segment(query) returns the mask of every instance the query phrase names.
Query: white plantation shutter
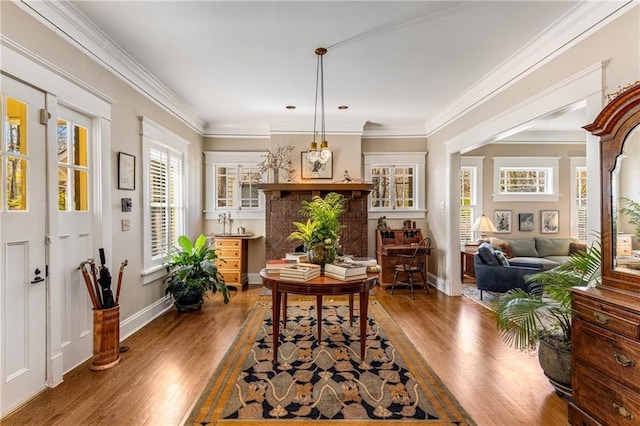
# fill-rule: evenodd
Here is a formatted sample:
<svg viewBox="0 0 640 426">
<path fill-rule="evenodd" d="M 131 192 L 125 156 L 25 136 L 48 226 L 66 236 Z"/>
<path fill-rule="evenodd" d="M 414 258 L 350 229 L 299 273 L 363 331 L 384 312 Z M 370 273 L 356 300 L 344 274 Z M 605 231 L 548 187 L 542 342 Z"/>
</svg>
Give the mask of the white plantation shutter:
<svg viewBox="0 0 640 426">
<path fill-rule="evenodd" d="M 144 220 L 145 229 L 144 254 L 145 272 L 149 274 L 160 269 L 177 244 L 178 236 L 186 234 L 186 221 L 185 217 L 186 199 L 185 159 L 187 148 L 187 142 L 153 122 L 143 119 L 143 148 L 144 162 L 143 166 L 144 174 L 143 184 L 145 205 Z"/>
</svg>

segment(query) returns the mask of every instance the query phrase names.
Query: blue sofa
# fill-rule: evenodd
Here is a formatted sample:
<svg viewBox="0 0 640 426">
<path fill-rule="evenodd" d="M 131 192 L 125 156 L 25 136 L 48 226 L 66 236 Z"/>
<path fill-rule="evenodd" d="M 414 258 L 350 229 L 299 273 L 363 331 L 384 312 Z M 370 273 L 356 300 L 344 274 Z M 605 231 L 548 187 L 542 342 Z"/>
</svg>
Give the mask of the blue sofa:
<svg viewBox="0 0 640 426">
<path fill-rule="evenodd" d="M 493 246 L 489 243 L 483 243 L 478 248 L 478 252 L 473 255 L 476 280 L 477 287 L 480 291 L 480 298 L 483 299 L 483 291 L 489 291 L 505 293 L 511 289 L 520 288 L 528 292 L 529 290 L 529 284 L 525 282 L 525 277 L 543 270 L 543 265 L 540 263 L 533 263 L 529 261 L 520 262 L 516 259 L 507 259 L 505 255 L 499 250 L 495 250 Z"/>
</svg>

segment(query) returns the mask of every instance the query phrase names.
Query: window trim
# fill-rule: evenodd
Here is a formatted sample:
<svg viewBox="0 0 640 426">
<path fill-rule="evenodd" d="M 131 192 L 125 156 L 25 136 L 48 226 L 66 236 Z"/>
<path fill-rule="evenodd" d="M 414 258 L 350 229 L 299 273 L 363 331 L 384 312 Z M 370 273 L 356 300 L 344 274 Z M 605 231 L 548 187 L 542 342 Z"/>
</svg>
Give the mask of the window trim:
<svg viewBox="0 0 640 426">
<path fill-rule="evenodd" d="M 576 186 L 577 182 L 577 176 L 576 176 L 578 169 L 584 169 L 587 173 L 587 183 L 589 179 L 588 170 L 586 163 L 586 157 L 581 156 L 579 157 L 570 157 L 571 188 L 571 219 L 570 228 L 572 237 L 579 238 L 579 229 L 578 212 L 584 209 L 587 213 L 587 218 L 589 211 L 588 207 L 589 205 L 589 195 L 587 192 L 587 205 L 580 207 L 576 204 L 577 194 L 577 190 Z M 588 228 L 587 230 L 587 238 L 588 236 Z M 588 189 L 588 183 L 587 185 L 587 191 Z"/>
<path fill-rule="evenodd" d="M 472 198 L 475 202 L 471 205 L 476 209 L 472 212 L 471 223 L 472 225 L 480 214 L 481 215 L 483 211 L 483 192 L 484 160 L 485 156 L 461 156 L 460 171 L 464 168 L 473 170 L 473 178 Z M 460 235 L 460 240 L 462 244 L 462 235 Z M 462 194 L 457 198 L 460 200 Z M 460 212 L 462 209 L 462 205 L 460 205 Z M 473 238 L 469 241 L 474 242 Z"/>
<path fill-rule="evenodd" d="M 494 161 L 493 176 L 494 180 L 493 191 L 493 202 L 555 202 L 559 201 L 559 163 L 560 157 L 494 157 Z M 550 182 L 547 188 L 548 192 L 543 194 L 536 193 L 500 194 L 500 172 L 502 168 L 518 168 L 518 167 L 535 169 L 538 168 L 547 168 L 551 170 Z"/>
<path fill-rule="evenodd" d="M 384 216 L 390 219 L 410 218 L 415 219 L 420 219 L 425 218 L 427 210 L 425 208 L 425 198 L 426 177 L 425 172 L 427 152 L 408 152 L 402 153 L 380 152 L 363 152 L 364 162 L 364 180 L 370 183 L 372 178 L 371 171 L 373 167 L 382 167 L 386 166 L 397 167 L 414 167 L 415 171 L 414 178 L 415 185 L 414 190 L 414 207 L 394 209 L 392 207 L 384 208 L 379 207 L 371 208 L 371 200 L 368 201 L 368 219 L 377 219 Z"/>
<path fill-rule="evenodd" d="M 182 158 L 183 213 L 184 232 L 189 229 L 187 212 L 188 208 L 188 149 L 190 142 L 151 120 L 145 117 L 140 117 L 142 130 L 142 167 L 143 209 L 143 272 L 143 285 L 156 280 L 166 274 L 163 264 L 169 257 L 151 260 L 151 232 L 149 183 L 148 178 L 150 170 L 149 165 L 149 156 L 151 148 L 168 151 Z"/>
<path fill-rule="evenodd" d="M 265 198 L 264 191 L 259 191 L 257 208 L 241 208 L 240 202 L 240 198 L 237 199 L 236 207 L 230 208 L 218 208 L 216 205 L 216 166 L 223 165 L 230 167 L 236 167 L 239 174 L 240 166 L 247 165 L 255 168 L 268 152 L 246 151 L 204 151 L 205 171 L 205 208 L 204 212 L 206 220 L 217 220 L 219 214 L 232 212 L 234 219 L 264 220 Z M 236 196 L 240 196 L 240 192 L 235 192 Z"/>
</svg>

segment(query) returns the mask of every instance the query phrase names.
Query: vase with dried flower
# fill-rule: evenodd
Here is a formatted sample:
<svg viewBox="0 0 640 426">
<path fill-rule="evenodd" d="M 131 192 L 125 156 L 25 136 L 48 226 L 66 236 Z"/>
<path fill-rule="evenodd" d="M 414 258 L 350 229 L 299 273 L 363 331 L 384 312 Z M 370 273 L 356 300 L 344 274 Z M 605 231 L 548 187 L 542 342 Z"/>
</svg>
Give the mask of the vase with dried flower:
<svg viewBox="0 0 640 426">
<path fill-rule="evenodd" d="M 259 173 L 262 177 L 267 172 L 272 173 L 272 183 L 279 183 L 280 176 L 281 172 L 286 172 L 286 177 L 287 181 L 291 181 L 294 170 L 292 165 L 291 154 L 294 148 L 293 146 L 285 146 L 283 147 L 278 145 L 276 149 L 272 151 L 269 151 L 261 156 L 265 159 L 258 163 Z"/>
</svg>

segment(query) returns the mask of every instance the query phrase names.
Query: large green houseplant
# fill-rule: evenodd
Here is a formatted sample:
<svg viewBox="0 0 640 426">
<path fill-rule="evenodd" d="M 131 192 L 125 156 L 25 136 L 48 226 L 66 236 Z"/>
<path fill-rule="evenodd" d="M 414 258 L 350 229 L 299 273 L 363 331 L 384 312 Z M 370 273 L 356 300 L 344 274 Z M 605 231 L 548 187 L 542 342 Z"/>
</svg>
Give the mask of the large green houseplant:
<svg viewBox="0 0 640 426">
<path fill-rule="evenodd" d="M 230 293 L 222 276 L 218 271 L 216 264 L 217 255 L 215 249 L 208 247 L 206 243 L 206 237 L 202 234 L 193 242 L 185 235 L 178 237 L 179 248 L 166 265 L 168 271 L 168 275 L 165 281 L 166 285 L 165 294 L 171 294 L 174 300 L 174 304 L 179 311 L 200 308 L 208 291 L 216 292 L 220 291 L 223 296 L 225 304 L 229 302 Z"/>
<path fill-rule="evenodd" d="M 313 197 L 311 201 L 303 201 L 302 204 L 301 214 L 308 219 L 306 222 L 292 222 L 297 229 L 286 238 L 290 241 L 295 240 L 302 242 L 306 248 L 310 261 L 323 265 L 325 263 L 332 263 L 335 259 L 339 236 L 339 231 L 342 226 L 339 220 L 340 215 L 344 212 L 347 200 L 343 195 L 333 192 L 329 192 L 324 198 L 317 195 Z"/>
<path fill-rule="evenodd" d="M 543 370 L 560 395 L 571 393 L 570 366 L 571 334 L 571 321 L 573 313 L 571 305 L 571 288 L 578 286 L 593 286 L 599 284 L 600 278 L 601 254 L 599 243 L 594 243 L 584 251 L 577 251 L 570 256 L 569 261 L 553 269 L 525 277 L 530 284 L 529 292 L 519 289 L 511 290 L 493 302 L 492 309 L 496 316 L 497 326 L 507 343 L 517 349 L 526 350 L 534 350 L 538 347 L 538 356 Z M 561 364 L 557 365 L 550 360 L 562 359 Z"/>
</svg>

